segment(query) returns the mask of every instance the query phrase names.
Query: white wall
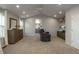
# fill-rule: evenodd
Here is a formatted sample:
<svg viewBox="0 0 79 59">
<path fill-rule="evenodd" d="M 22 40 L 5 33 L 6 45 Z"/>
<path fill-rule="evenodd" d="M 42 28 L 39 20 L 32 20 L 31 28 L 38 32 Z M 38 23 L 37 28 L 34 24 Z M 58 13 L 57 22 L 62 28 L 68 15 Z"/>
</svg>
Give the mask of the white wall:
<svg viewBox="0 0 79 59">
<path fill-rule="evenodd" d="M 7 12 L 7 20 L 8 22 L 7 23 L 8 23 L 8 29 L 9 29 L 9 18 L 13 18 L 18 20 L 19 18 L 18 17 L 10 12 L 9 11 Z M 20 22 L 18 21 L 18 22 Z M 19 23 L 18 24 L 19 24 Z"/>
<path fill-rule="evenodd" d="M 5 35 L 6 33 L 5 41 L 5 45 L 8 45 L 8 40 L 7 31 L 9 28 L 9 18 L 19 19 L 18 18 L 16 15 L 14 15 L 8 11 L 6 9 L 5 13 L 6 11 L 6 22 L 5 20 L 6 26 L 6 30 Z"/>
<path fill-rule="evenodd" d="M 35 19 L 40 19 L 42 25 L 45 30 L 45 31 L 49 31 L 53 36 L 56 36 L 56 33 L 58 29 L 58 21 L 55 19 L 47 16 L 41 15 L 36 15 L 38 16 L 34 16 L 25 20 L 25 34 L 28 35 L 36 35 L 35 32 Z"/>
<path fill-rule="evenodd" d="M 66 43 L 74 47 L 79 49 L 79 6 L 78 6 L 76 7 L 75 7 L 66 12 Z"/>
</svg>

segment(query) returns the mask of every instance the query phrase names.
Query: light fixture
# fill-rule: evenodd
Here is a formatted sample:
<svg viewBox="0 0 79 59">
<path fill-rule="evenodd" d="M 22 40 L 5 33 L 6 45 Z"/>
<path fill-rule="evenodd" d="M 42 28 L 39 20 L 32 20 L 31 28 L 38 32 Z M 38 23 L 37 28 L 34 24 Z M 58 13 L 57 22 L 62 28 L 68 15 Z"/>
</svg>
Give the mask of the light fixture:
<svg viewBox="0 0 79 59">
<path fill-rule="evenodd" d="M 54 17 L 57 17 L 57 15 L 54 15 Z"/>
<path fill-rule="evenodd" d="M 59 11 L 59 14 L 62 14 L 62 11 Z"/>
<path fill-rule="evenodd" d="M 19 8 L 21 6 L 17 5 L 16 4 L 16 8 Z"/>
<path fill-rule="evenodd" d="M 27 12 L 23 11 L 22 13 L 25 14 Z"/>
<path fill-rule="evenodd" d="M 40 24 L 40 19 L 36 19 L 35 22 L 36 24 Z"/>
</svg>

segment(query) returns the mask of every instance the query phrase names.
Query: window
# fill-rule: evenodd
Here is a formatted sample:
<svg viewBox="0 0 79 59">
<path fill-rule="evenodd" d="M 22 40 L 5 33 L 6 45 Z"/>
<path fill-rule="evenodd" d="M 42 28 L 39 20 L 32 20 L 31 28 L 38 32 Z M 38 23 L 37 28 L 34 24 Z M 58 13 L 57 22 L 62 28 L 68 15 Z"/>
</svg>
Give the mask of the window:
<svg viewBox="0 0 79 59">
<path fill-rule="evenodd" d="M 36 19 L 35 22 L 36 25 L 36 29 L 40 28 L 41 21 L 39 20 L 41 19 Z"/>
<path fill-rule="evenodd" d="M 1 47 L 3 47 L 8 44 L 7 41 L 7 19 L 6 21 L 7 17 L 6 19 L 7 13 L 7 11 L 3 9 L 0 8 L 0 43 Z"/>
<path fill-rule="evenodd" d="M 36 24 L 40 24 L 40 19 L 36 19 L 35 22 Z"/>
<path fill-rule="evenodd" d="M 0 9 L 0 38 L 3 38 L 5 35 L 5 19 L 4 10 Z"/>
</svg>

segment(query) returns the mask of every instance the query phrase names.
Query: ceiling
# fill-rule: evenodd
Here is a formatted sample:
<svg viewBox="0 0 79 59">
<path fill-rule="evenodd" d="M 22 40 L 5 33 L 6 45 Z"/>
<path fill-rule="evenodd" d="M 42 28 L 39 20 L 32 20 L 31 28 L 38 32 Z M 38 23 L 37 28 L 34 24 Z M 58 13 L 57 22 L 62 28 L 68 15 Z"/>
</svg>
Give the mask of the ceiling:
<svg viewBox="0 0 79 59">
<path fill-rule="evenodd" d="M 30 17 L 36 15 L 41 14 L 53 17 L 57 18 L 61 18 L 64 17 L 66 11 L 75 6 L 77 5 L 73 4 L 64 4 L 60 5 L 56 4 L 19 4 L 19 8 L 16 8 L 16 4 L 0 4 L 0 8 L 1 7 L 5 9 L 9 9 L 7 10 L 14 14 L 22 18 L 24 17 L 27 18 L 25 17 Z M 60 15 L 59 12 L 62 11 L 62 12 Z M 23 15 L 23 13 L 24 13 L 24 14 Z"/>
</svg>

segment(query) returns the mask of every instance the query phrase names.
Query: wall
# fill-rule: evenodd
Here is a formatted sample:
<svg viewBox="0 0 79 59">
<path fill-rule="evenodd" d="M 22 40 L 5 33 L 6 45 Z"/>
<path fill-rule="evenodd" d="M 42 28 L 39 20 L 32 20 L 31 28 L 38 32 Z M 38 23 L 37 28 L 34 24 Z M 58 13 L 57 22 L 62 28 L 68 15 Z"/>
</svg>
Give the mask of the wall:
<svg viewBox="0 0 79 59">
<path fill-rule="evenodd" d="M 13 18 L 18 20 L 18 25 L 19 23 L 19 18 L 15 15 L 8 11 L 7 14 L 8 26 L 8 30 L 9 28 L 9 18 Z"/>
<path fill-rule="evenodd" d="M 66 43 L 74 47 L 79 49 L 79 6 L 77 6 L 73 8 L 66 12 Z"/>
<path fill-rule="evenodd" d="M 8 40 L 7 35 L 7 31 L 9 28 L 9 18 L 11 17 L 17 19 L 19 18 L 8 11 L 6 9 L 5 11 L 5 40 L 4 40 L 1 42 L 0 40 L 1 44 L 0 42 L 0 54 L 3 53 L 2 49 L 1 45 L 2 47 L 1 43 L 3 43 L 3 45 L 3 46 L 8 45 Z M 19 20 L 18 23 L 19 25 Z M 4 43 L 2 42 L 6 42 Z"/>
<path fill-rule="evenodd" d="M 5 40 L 5 45 L 8 45 L 8 39 L 7 34 L 7 30 L 9 30 L 9 18 L 13 18 L 18 20 L 18 17 L 10 12 L 6 10 L 5 13 L 6 11 L 6 22 L 5 20 L 6 26 L 6 30 L 5 35 L 6 33 Z M 18 23 L 19 25 L 19 20 Z"/>
<path fill-rule="evenodd" d="M 25 35 L 36 35 L 35 30 L 35 19 L 40 19 L 42 27 L 43 27 L 45 31 L 49 31 L 53 36 L 56 36 L 56 33 L 58 29 L 58 23 L 56 19 L 43 15 L 37 15 L 35 16 L 34 16 L 25 20 Z"/>
<path fill-rule="evenodd" d="M 58 19 L 58 25 L 59 23 L 58 28 L 59 26 L 58 31 L 62 31 L 65 30 L 65 19 L 63 17 L 62 19 Z M 62 26 L 63 26 L 63 27 L 62 28 Z"/>
</svg>

